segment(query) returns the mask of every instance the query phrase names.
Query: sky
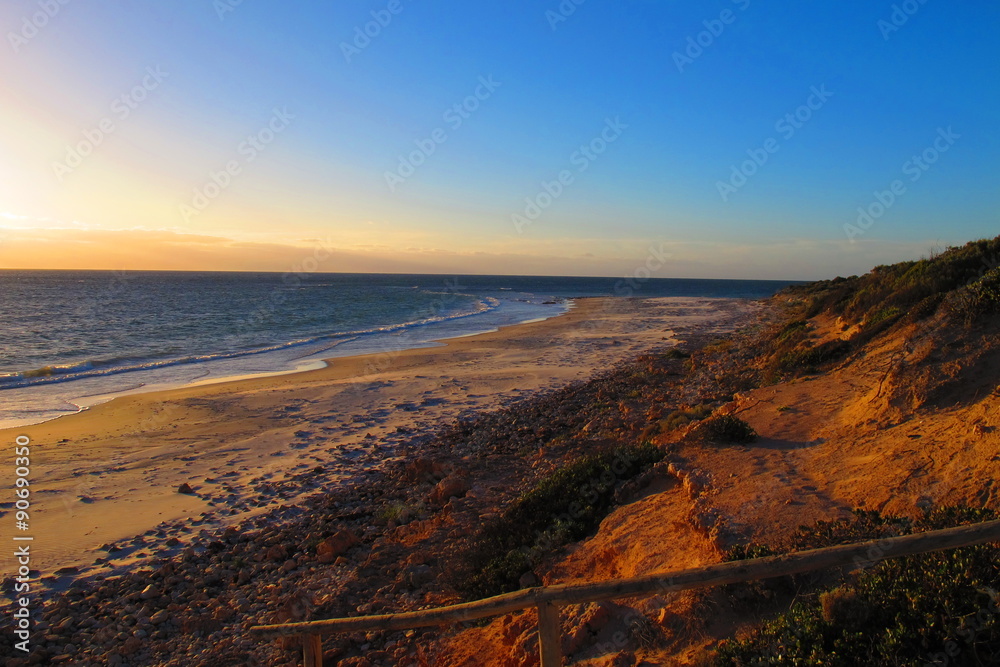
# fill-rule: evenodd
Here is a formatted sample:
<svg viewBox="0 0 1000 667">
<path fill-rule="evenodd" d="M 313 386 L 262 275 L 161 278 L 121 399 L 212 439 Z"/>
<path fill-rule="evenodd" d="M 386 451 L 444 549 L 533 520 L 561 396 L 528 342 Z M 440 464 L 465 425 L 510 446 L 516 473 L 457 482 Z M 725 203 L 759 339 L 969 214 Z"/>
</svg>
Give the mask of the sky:
<svg viewBox="0 0 1000 667">
<path fill-rule="evenodd" d="M 998 134 L 1000 5 L 983 1 L 952 3 L 936 0 L 765 3 L 760 0 L 545 0 L 463 4 L 426 0 L 361 0 L 345 3 L 262 0 L 4 0 L 0 16 L 0 268 L 231 270 L 291 271 L 304 265 L 323 271 L 627 276 L 647 266 L 656 277 L 815 279 L 852 274 L 1000 233 L 1000 138 Z"/>
</svg>

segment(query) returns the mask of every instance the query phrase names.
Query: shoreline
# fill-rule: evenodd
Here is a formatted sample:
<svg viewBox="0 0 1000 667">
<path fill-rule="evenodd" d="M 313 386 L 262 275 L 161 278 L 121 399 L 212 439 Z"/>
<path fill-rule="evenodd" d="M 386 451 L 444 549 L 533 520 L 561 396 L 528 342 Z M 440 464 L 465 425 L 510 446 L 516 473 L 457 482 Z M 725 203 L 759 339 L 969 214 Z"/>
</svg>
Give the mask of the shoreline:
<svg viewBox="0 0 1000 667">
<path fill-rule="evenodd" d="M 577 307 L 545 320 L 508 326 L 492 332 L 448 339 L 434 346 L 384 352 L 380 354 L 331 358 L 326 368 L 126 395 L 81 412 L 34 425 L 0 431 L 5 441 L 24 434 L 32 440 L 32 530 L 37 555 L 32 564 L 53 588 L 65 586 L 79 576 L 119 574 L 153 557 L 168 557 L 226 526 L 283 505 L 291 513 L 303 498 L 370 473 L 384 464 L 412 456 L 439 428 L 458 419 L 507 405 L 586 377 L 619 361 L 649 349 L 677 343 L 685 332 L 726 331 L 754 309 L 753 302 L 740 299 L 679 298 L 623 299 L 602 297 L 577 300 Z M 75 568 L 62 577 L 52 577 L 60 568 Z M 192 493 L 177 493 L 181 484 L 190 484 Z"/>
<path fill-rule="evenodd" d="M 434 330 L 442 326 L 448 327 L 459 321 L 470 321 L 489 312 L 461 316 L 439 322 L 402 326 L 398 330 L 370 332 L 375 335 L 359 348 L 352 348 L 360 337 L 350 332 L 329 335 L 330 340 L 342 336 L 340 343 L 318 351 L 314 349 L 287 358 L 275 357 L 299 348 L 294 345 L 222 356 L 199 362 L 164 363 L 156 368 L 137 367 L 125 370 L 108 369 L 93 376 L 70 377 L 62 375 L 48 382 L 10 387 L 4 390 L 22 393 L 14 397 L 15 402 L 26 402 L 25 393 L 44 392 L 36 398 L 50 407 L 39 410 L 47 415 L 41 418 L 27 416 L 19 418 L 0 416 L 0 431 L 17 428 L 23 428 L 74 415 L 120 397 L 145 393 L 164 392 L 197 386 L 307 372 L 325 368 L 335 359 L 377 354 L 382 350 L 418 349 L 440 345 L 449 340 L 495 332 L 500 328 L 546 320 L 561 316 L 570 310 L 575 299 L 600 298 L 604 297 L 573 297 L 554 302 L 550 312 L 539 318 L 535 312 L 527 319 L 506 324 L 486 320 L 464 333 Z M 116 379 L 120 382 L 119 389 L 82 389 L 86 383 Z M 274 367 L 259 370 L 225 366 L 234 363 L 247 363 L 259 359 L 264 360 L 263 365 Z M 163 372 L 183 375 L 174 377 L 162 376 Z M 64 387 L 66 394 L 50 393 Z"/>
</svg>

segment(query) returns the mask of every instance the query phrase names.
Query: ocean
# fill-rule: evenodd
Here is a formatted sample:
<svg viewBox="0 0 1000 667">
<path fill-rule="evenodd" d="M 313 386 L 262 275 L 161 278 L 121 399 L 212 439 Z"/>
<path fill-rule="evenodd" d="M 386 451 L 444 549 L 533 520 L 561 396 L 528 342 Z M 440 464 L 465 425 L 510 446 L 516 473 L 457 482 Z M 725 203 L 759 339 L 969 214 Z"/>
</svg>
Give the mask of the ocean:
<svg viewBox="0 0 1000 667">
<path fill-rule="evenodd" d="M 182 272 L 24 271 L 0 271 L 0 428 L 36 423 L 74 412 L 125 393 L 154 390 L 234 377 L 321 367 L 325 358 L 428 346 L 435 340 L 490 331 L 502 326 L 550 317 L 564 312 L 573 297 L 612 295 L 765 298 L 791 282 L 771 281 L 651 279 L 627 283 L 619 278 L 587 278 L 373 274 L 307 274 Z"/>
</svg>

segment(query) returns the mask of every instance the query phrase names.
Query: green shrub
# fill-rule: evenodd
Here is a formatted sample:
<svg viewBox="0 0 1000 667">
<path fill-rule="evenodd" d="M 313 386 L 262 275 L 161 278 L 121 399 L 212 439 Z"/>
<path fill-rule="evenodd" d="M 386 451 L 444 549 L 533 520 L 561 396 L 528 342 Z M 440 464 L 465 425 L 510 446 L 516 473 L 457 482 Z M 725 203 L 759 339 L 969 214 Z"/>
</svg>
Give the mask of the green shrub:
<svg viewBox="0 0 1000 667">
<path fill-rule="evenodd" d="M 757 433 L 748 423 L 741 419 L 732 415 L 719 415 L 703 421 L 692 430 L 692 435 L 716 444 L 749 443 L 756 439 Z"/>
<path fill-rule="evenodd" d="M 784 343 L 798 340 L 804 337 L 808 330 L 808 322 L 802 319 L 798 319 L 790 322 L 783 326 L 776 336 L 775 339 L 777 343 Z"/>
<path fill-rule="evenodd" d="M 781 664 L 811 666 L 896 665 L 974 665 L 997 664 L 1000 659 L 1000 566 L 1000 544 L 988 544 L 877 562 L 847 581 L 823 591 L 799 591 L 796 602 L 788 611 L 754 629 L 745 639 L 726 642 L 716 655 L 715 665 L 762 665 Z M 914 522 L 896 517 L 883 517 L 875 512 L 858 512 L 852 520 L 819 523 L 811 528 L 801 530 L 791 541 L 796 550 L 864 540 L 894 534 L 925 531 L 996 519 L 996 514 L 990 510 L 945 507 Z M 752 553 L 752 548 L 744 547 L 742 553 Z"/>
<path fill-rule="evenodd" d="M 584 537 L 594 531 L 613 506 L 614 494 L 618 485 L 640 474 L 662 459 L 665 452 L 651 444 L 618 447 L 584 457 L 548 475 L 508 506 L 499 517 L 485 524 L 466 549 L 460 553 L 452 583 L 469 599 L 486 597 L 518 589 L 520 577 L 543 557 L 561 546 Z"/>
<path fill-rule="evenodd" d="M 890 306 L 876 311 L 866 319 L 864 326 L 867 328 L 873 328 L 880 324 L 893 322 L 897 320 L 905 314 L 902 308 L 898 306 Z"/>
<path fill-rule="evenodd" d="M 831 340 L 816 346 L 795 349 L 778 358 L 777 368 L 781 373 L 802 372 L 815 372 L 821 365 L 843 358 L 851 349 L 851 344 L 843 340 Z"/>
<path fill-rule="evenodd" d="M 953 247 L 935 256 L 920 260 L 876 267 L 865 275 L 818 282 L 786 288 L 781 294 L 800 303 L 800 316 L 811 317 L 824 312 L 852 323 L 864 323 L 870 328 L 892 323 L 902 315 L 913 321 L 932 315 L 945 295 L 953 296 L 954 306 L 963 317 L 968 313 L 978 318 L 983 313 L 996 312 L 996 285 L 987 276 L 994 275 L 1000 262 L 1000 237 L 967 243 L 960 247 Z M 972 286 L 981 281 L 981 287 Z M 965 290 L 964 294 L 952 295 Z"/>
<path fill-rule="evenodd" d="M 976 281 L 956 291 L 950 295 L 947 304 L 950 313 L 970 325 L 986 316 L 1000 312 L 1000 268 L 994 268 Z"/>
</svg>

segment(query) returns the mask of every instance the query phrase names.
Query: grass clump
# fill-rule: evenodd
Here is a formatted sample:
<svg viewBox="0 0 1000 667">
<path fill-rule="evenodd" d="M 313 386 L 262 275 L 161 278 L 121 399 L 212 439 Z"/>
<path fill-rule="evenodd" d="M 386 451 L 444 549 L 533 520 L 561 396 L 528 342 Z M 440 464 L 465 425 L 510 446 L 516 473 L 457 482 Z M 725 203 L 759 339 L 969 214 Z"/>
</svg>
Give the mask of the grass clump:
<svg viewBox="0 0 1000 667">
<path fill-rule="evenodd" d="M 423 512 L 423 508 L 421 504 L 410 504 L 399 501 L 393 501 L 385 504 L 376 514 L 375 518 L 378 523 L 383 524 L 405 524 Z"/>
<path fill-rule="evenodd" d="M 1000 544 L 988 544 L 858 565 L 864 568 L 856 576 L 824 590 L 800 592 L 790 610 L 758 627 L 743 639 L 726 642 L 715 656 L 715 666 L 784 664 L 807 666 L 900 665 L 975 665 L 998 664 L 1000 657 Z M 792 541 L 795 550 L 982 522 L 998 518 L 990 509 L 940 508 L 915 521 L 860 511 L 851 521 L 821 522 L 812 528 L 802 529 Z M 751 553 L 751 548 L 743 547 L 741 555 Z M 891 550 L 880 555 L 891 556 Z"/>
<path fill-rule="evenodd" d="M 690 423 L 704 419 L 710 415 L 714 409 L 711 404 L 703 404 L 691 408 L 678 410 L 671 413 L 665 418 L 660 420 L 659 424 L 662 431 L 668 431 L 680 428 Z"/>
<path fill-rule="evenodd" d="M 847 341 L 841 340 L 831 340 L 816 346 L 800 347 L 790 351 L 778 358 L 777 370 L 785 374 L 797 372 L 816 372 L 822 365 L 841 359 L 850 351 L 851 347 Z"/>
<path fill-rule="evenodd" d="M 692 431 L 692 435 L 713 443 L 719 444 L 748 443 L 754 441 L 757 437 L 756 431 L 745 421 L 732 415 L 718 415 L 702 421 Z"/>
<path fill-rule="evenodd" d="M 994 268 L 976 281 L 952 293 L 947 301 L 949 312 L 954 316 L 960 319 L 967 325 L 971 325 L 988 315 L 1000 312 L 1000 268 Z"/>
<path fill-rule="evenodd" d="M 545 477 L 506 508 L 500 516 L 487 523 L 459 556 L 453 584 L 468 599 L 487 597 L 518 589 L 520 578 L 543 557 L 558 547 L 582 538 L 594 531 L 613 506 L 614 495 L 618 485 L 647 470 L 664 457 L 664 451 L 650 444 L 617 447 L 583 457 Z"/>
</svg>

